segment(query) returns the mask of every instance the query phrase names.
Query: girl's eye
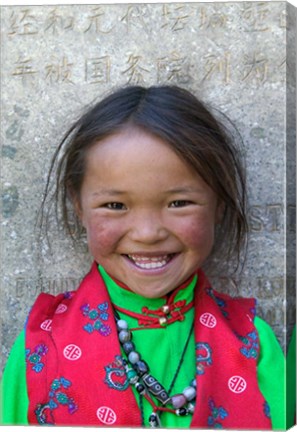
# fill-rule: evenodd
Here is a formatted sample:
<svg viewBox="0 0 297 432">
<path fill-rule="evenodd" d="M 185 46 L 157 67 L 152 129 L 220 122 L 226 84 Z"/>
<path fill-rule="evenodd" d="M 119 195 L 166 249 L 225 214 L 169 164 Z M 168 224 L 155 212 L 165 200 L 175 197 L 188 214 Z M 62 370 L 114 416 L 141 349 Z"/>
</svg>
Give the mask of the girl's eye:
<svg viewBox="0 0 297 432">
<path fill-rule="evenodd" d="M 183 200 L 176 200 L 172 202 L 171 202 L 169 206 L 171 208 L 177 208 L 184 207 L 191 204 L 191 201 Z"/>
<path fill-rule="evenodd" d="M 112 203 L 108 203 L 103 206 L 111 210 L 125 210 L 126 208 L 124 204 L 119 202 L 110 202 Z"/>
</svg>

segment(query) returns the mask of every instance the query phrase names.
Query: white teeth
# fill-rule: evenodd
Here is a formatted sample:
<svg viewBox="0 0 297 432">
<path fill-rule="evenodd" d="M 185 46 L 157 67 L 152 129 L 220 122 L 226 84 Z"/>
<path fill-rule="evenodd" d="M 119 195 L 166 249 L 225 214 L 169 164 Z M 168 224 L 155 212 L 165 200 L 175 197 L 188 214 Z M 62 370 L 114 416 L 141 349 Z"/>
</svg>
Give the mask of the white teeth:
<svg viewBox="0 0 297 432">
<path fill-rule="evenodd" d="M 166 265 L 167 261 L 163 260 L 165 261 L 157 262 L 145 263 L 141 263 L 134 261 L 136 266 L 137 266 L 143 269 L 154 269 L 164 267 L 162 266 Z"/>
<path fill-rule="evenodd" d="M 166 255 L 158 257 L 141 257 L 132 255 L 128 255 L 129 259 L 133 261 L 136 266 L 142 269 L 153 269 L 160 268 L 164 266 L 168 263 L 170 259 L 169 255 Z"/>
</svg>

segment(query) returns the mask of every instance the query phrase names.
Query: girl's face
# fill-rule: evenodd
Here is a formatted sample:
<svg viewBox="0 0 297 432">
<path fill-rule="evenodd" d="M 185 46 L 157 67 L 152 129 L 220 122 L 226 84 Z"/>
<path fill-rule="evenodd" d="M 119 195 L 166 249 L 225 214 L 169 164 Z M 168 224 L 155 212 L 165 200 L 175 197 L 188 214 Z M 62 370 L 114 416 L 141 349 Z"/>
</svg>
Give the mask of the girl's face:
<svg viewBox="0 0 297 432">
<path fill-rule="evenodd" d="M 130 127 L 95 144 L 88 152 L 86 159 L 86 170 L 77 207 L 78 214 L 86 230 L 89 249 L 95 260 L 102 265 L 110 275 L 125 284 L 134 292 L 148 298 L 157 298 L 165 295 L 189 278 L 202 264 L 210 253 L 214 242 L 214 227 L 219 218 L 220 210 L 216 195 L 194 170 L 178 157 L 165 141 L 139 129 Z"/>
</svg>

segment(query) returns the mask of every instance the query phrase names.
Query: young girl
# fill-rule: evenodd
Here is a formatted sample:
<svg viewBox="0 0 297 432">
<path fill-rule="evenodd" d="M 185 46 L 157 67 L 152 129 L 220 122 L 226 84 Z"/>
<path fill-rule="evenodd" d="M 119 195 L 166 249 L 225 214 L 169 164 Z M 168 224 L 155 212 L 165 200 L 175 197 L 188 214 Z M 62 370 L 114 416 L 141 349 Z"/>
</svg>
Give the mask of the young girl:
<svg viewBox="0 0 297 432">
<path fill-rule="evenodd" d="M 41 294 L 33 306 L 25 327 L 13 348 L 3 376 L 3 424 L 69 425 L 191 428 L 284 429 L 284 361 L 282 352 L 269 326 L 256 315 L 254 299 L 233 298 L 214 291 L 200 267 L 212 253 L 220 253 L 221 260 L 229 260 L 235 251 L 237 259 L 247 231 L 245 211 L 245 185 L 238 153 L 224 129 L 203 104 L 189 92 L 178 87 L 166 86 L 145 88 L 134 86 L 118 90 L 91 108 L 71 127 L 56 152 L 51 170 L 57 165 L 55 198 L 60 203 L 65 225 L 71 235 L 78 234 L 82 226 L 86 233 L 89 250 L 94 259 L 92 268 L 76 291 L 57 295 Z"/>
</svg>

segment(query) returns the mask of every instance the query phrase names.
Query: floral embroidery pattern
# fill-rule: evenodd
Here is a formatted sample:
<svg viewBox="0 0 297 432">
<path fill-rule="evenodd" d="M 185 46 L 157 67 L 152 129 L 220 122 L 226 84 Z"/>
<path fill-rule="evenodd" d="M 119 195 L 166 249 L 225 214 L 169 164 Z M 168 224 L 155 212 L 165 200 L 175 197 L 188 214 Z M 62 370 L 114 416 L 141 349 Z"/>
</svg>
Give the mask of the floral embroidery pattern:
<svg viewBox="0 0 297 432">
<path fill-rule="evenodd" d="M 48 347 L 47 346 L 43 344 L 38 344 L 32 353 L 30 349 L 26 349 L 25 352 L 27 365 L 32 365 L 32 370 L 33 370 L 38 373 L 40 373 L 44 367 L 44 363 L 40 360 L 42 360 L 42 357 L 46 355 L 48 351 Z"/>
<path fill-rule="evenodd" d="M 218 407 L 216 407 L 214 401 L 210 399 L 208 404 L 211 411 L 211 415 L 208 418 L 208 426 L 209 426 L 215 429 L 222 429 L 223 427 L 222 423 L 218 422 L 218 420 L 224 420 L 228 415 L 227 411 L 222 406 Z"/>
<path fill-rule="evenodd" d="M 206 366 L 210 366 L 212 363 L 212 350 L 208 343 L 204 343 L 200 342 L 196 344 L 196 350 L 197 358 L 196 356 L 197 368 L 197 374 L 200 375 L 204 375 Z"/>
<path fill-rule="evenodd" d="M 109 303 L 105 302 L 98 305 L 97 308 L 91 308 L 89 304 L 84 304 L 80 309 L 83 315 L 88 318 L 92 322 L 88 322 L 86 325 L 82 328 L 91 335 L 94 331 L 98 331 L 102 336 L 107 336 L 111 333 L 111 329 L 109 325 L 103 323 L 103 321 L 107 321 L 109 317 L 109 313 L 107 312 L 108 308 L 108 304 Z"/>
<path fill-rule="evenodd" d="M 74 295 L 76 292 L 74 291 L 67 291 L 63 293 L 64 299 L 72 299 Z"/>
<path fill-rule="evenodd" d="M 238 339 L 245 345 L 244 347 L 240 348 L 240 352 L 247 358 L 251 358 L 256 359 L 258 356 L 258 347 L 259 349 L 258 337 L 256 331 L 254 331 L 247 334 L 247 335 L 243 337 L 239 335 L 237 335 Z"/>
<path fill-rule="evenodd" d="M 126 390 L 129 386 L 129 381 L 124 367 L 124 363 L 123 359 L 120 355 L 116 355 L 115 358 L 114 362 L 104 367 L 106 374 L 104 382 L 111 388 L 122 391 Z"/>
<path fill-rule="evenodd" d="M 229 315 L 227 311 L 223 309 L 227 307 L 227 305 L 224 299 L 220 297 L 215 295 L 213 289 L 211 288 L 207 288 L 206 291 L 209 296 L 214 300 L 221 310 L 222 314 L 227 318 Z"/>
<path fill-rule="evenodd" d="M 37 420 L 39 424 L 54 424 L 53 420 L 52 411 L 60 406 L 67 406 L 69 414 L 73 414 L 77 411 L 78 407 L 74 400 L 68 396 L 66 390 L 71 386 L 71 382 L 65 378 L 61 377 L 60 379 L 55 379 L 52 383 L 50 388 L 49 397 L 49 401 L 45 404 L 38 404 L 35 412 Z M 48 421 L 50 417 L 52 421 Z"/>
</svg>

